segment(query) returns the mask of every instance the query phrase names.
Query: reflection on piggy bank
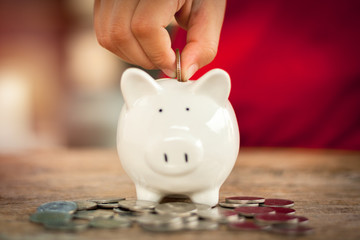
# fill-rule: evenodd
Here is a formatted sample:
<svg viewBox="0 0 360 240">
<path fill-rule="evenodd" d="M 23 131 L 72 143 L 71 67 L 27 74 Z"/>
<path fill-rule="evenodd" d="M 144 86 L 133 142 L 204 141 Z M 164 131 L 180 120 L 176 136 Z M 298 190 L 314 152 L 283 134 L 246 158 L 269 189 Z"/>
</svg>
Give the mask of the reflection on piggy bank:
<svg viewBox="0 0 360 240">
<path fill-rule="evenodd" d="M 180 82 L 173 79 L 163 79 L 155 80 L 144 71 L 131 67 L 124 72 L 121 81 L 121 88 L 125 103 L 121 112 L 118 124 L 117 141 L 117 147 L 120 160 L 124 169 L 135 184 L 138 199 L 159 202 L 164 196 L 176 194 L 186 195 L 194 202 L 213 206 L 218 203 L 219 189 L 231 171 L 237 158 L 239 147 L 239 132 L 235 115 L 228 98 L 230 90 L 230 79 L 228 74 L 220 69 L 211 70 L 196 81 Z"/>
</svg>

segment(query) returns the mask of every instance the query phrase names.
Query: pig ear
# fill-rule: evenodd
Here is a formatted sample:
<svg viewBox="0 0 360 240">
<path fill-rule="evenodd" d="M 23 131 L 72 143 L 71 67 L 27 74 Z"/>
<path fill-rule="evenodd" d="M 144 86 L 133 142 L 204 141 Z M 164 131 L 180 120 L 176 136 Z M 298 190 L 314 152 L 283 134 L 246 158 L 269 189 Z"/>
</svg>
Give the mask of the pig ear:
<svg viewBox="0 0 360 240">
<path fill-rule="evenodd" d="M 191 85 L 191 91 L 197 94 L 207 95 L 208 96 L 215 100 L 218 104 L 223 105 L 225 104 L 229 96 L 230 92 L 231 84 L 230 77 L 226 71 L 219 69 L 213 69 L 205 74 Z"/>
<path fill-rule="evenodd" d="M 123 74 L 121 80 L 121 89 L 124 99 L 125 103 L 128 107 L 132 107 L 137 100 L 143 96 L 152 95 L 158 94 L 161 90 L 161 86 L 157 83 L 155 81 L 151 76 L 144 71 L 140 69 L 136 68 L 128 68 Z"/>
</svg>

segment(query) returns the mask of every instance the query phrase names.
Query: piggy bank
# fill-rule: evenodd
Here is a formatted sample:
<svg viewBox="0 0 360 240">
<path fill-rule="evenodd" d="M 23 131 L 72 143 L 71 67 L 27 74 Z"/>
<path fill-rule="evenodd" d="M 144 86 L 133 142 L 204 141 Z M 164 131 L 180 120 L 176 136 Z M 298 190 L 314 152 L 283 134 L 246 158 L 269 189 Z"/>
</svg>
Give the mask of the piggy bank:
<svg viewBox="0 0 360 240">
<path fill-rule="evenodd" d="M 170 195 L 186 195 L 194 202 L 213 206 L 218 203 L 219 195 L 219 189 L 230 173 L 236 161 L 239 149 L 239 132 L 236 117 L 228 98 L 230 91 L 230 77 L 226 72 L 220 69 L 214 69 L 208 72 L 196 81 L 180 82 L 174 79 L 167 78 L 155 80 L 145 72 L 136 68 L 130 68 L 123 73 L 121 81 L 121 89 L 124 100 L 124 105 L 120 114 L 117 133 L 117 149 L 120 160 L 125 171 L 135 184 L 137 199 L 160 202 L 163 197 Z"/>
</svg>

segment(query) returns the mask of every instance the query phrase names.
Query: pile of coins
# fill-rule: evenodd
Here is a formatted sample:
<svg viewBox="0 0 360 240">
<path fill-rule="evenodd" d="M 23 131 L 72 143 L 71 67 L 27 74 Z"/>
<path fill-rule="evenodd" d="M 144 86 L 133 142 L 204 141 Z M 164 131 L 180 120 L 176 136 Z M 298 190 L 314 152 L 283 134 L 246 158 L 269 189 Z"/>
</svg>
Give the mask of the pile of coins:
<svg viewBox="0 0 360 240">
<path fill-rule="evenodd" d="M 224 202 L 220 202 L 217 207 L 211 207 L 206 205 L 181 201 L 158 203 L 154 202 L 121 198 L 97 200 L 71 201 L 58 201 L 46 203 L 38 207 L 36 212 L 30 216 L 30 221 L 37 223 L 43 224 L 45 228 L 50 229 L 73 231 L 78 231 L 90 228 L 128 228 L 137 223 L 142 229 L 157 232 L 170 232 L 188 230 L 213 230 L 218 229 L 221 225 L 225 226 L 230 230 L 234 230 L 269 231 L 284 234 L 300 235 L 311 233 L 313 229 L 307 226 L 308 218 L 295 215 L 295 210 L 291 208 L 294 204 L 292 200 L 278 199 L 265 199 L 260 197 L 240 196 L 226 198 Z"/>
</svg>

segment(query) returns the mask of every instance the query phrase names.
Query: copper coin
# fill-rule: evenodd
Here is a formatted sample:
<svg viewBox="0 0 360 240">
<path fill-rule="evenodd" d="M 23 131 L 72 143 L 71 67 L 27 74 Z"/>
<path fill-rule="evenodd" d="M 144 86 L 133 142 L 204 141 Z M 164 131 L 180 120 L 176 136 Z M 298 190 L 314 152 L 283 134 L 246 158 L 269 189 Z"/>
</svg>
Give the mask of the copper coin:
<svg viewBox="0 0 360 240">
<path fill-rule="evenodd" d="M 303 225 L 303 224 L 307 224 L 309 221 L 309 219 L 303 216 L 292 215 L 298 219 L 298 224 Z"/>
<path fill-rule="evenodd" d="M 283 207 L 270 207 L 275 210 L 275 213 L 278 213 L 291 215 L 295 214 L 295 209 Z"/>
<path fill-rule="evenodd" d="M 263 214 L 267 213 L 268 214 L 272 214 L 276 211 L 271 208 L 267 207 L 238 207 L 233 210 L 244 216 L 248 217 L 252 217 L 259 214 Z"/>
<path fill-rule="evenodd" d="M 273 224 L 290 223 L 297 223 L 298 221 L 297 217 L 289 215 L 278 213 L 274 214 L 259 214 L 255 216 L 255 220 L 261 223 Z"/>
<path fill-rule="evenodd" d="M 269 207 L 290 207 L 294 206 L 294 202 L 292 200 L 282 199 L 265 199 L 265 200 L 262 206 Z"/>
<path fill-rule="evenodd" d="M 180 54 L 179 49 L 176 49 L 176 79 L 180 82 L 186 82 L 186 80 L 184 79 L 182 79 L 181 70 L 181 58 Z"/>
</svg>

